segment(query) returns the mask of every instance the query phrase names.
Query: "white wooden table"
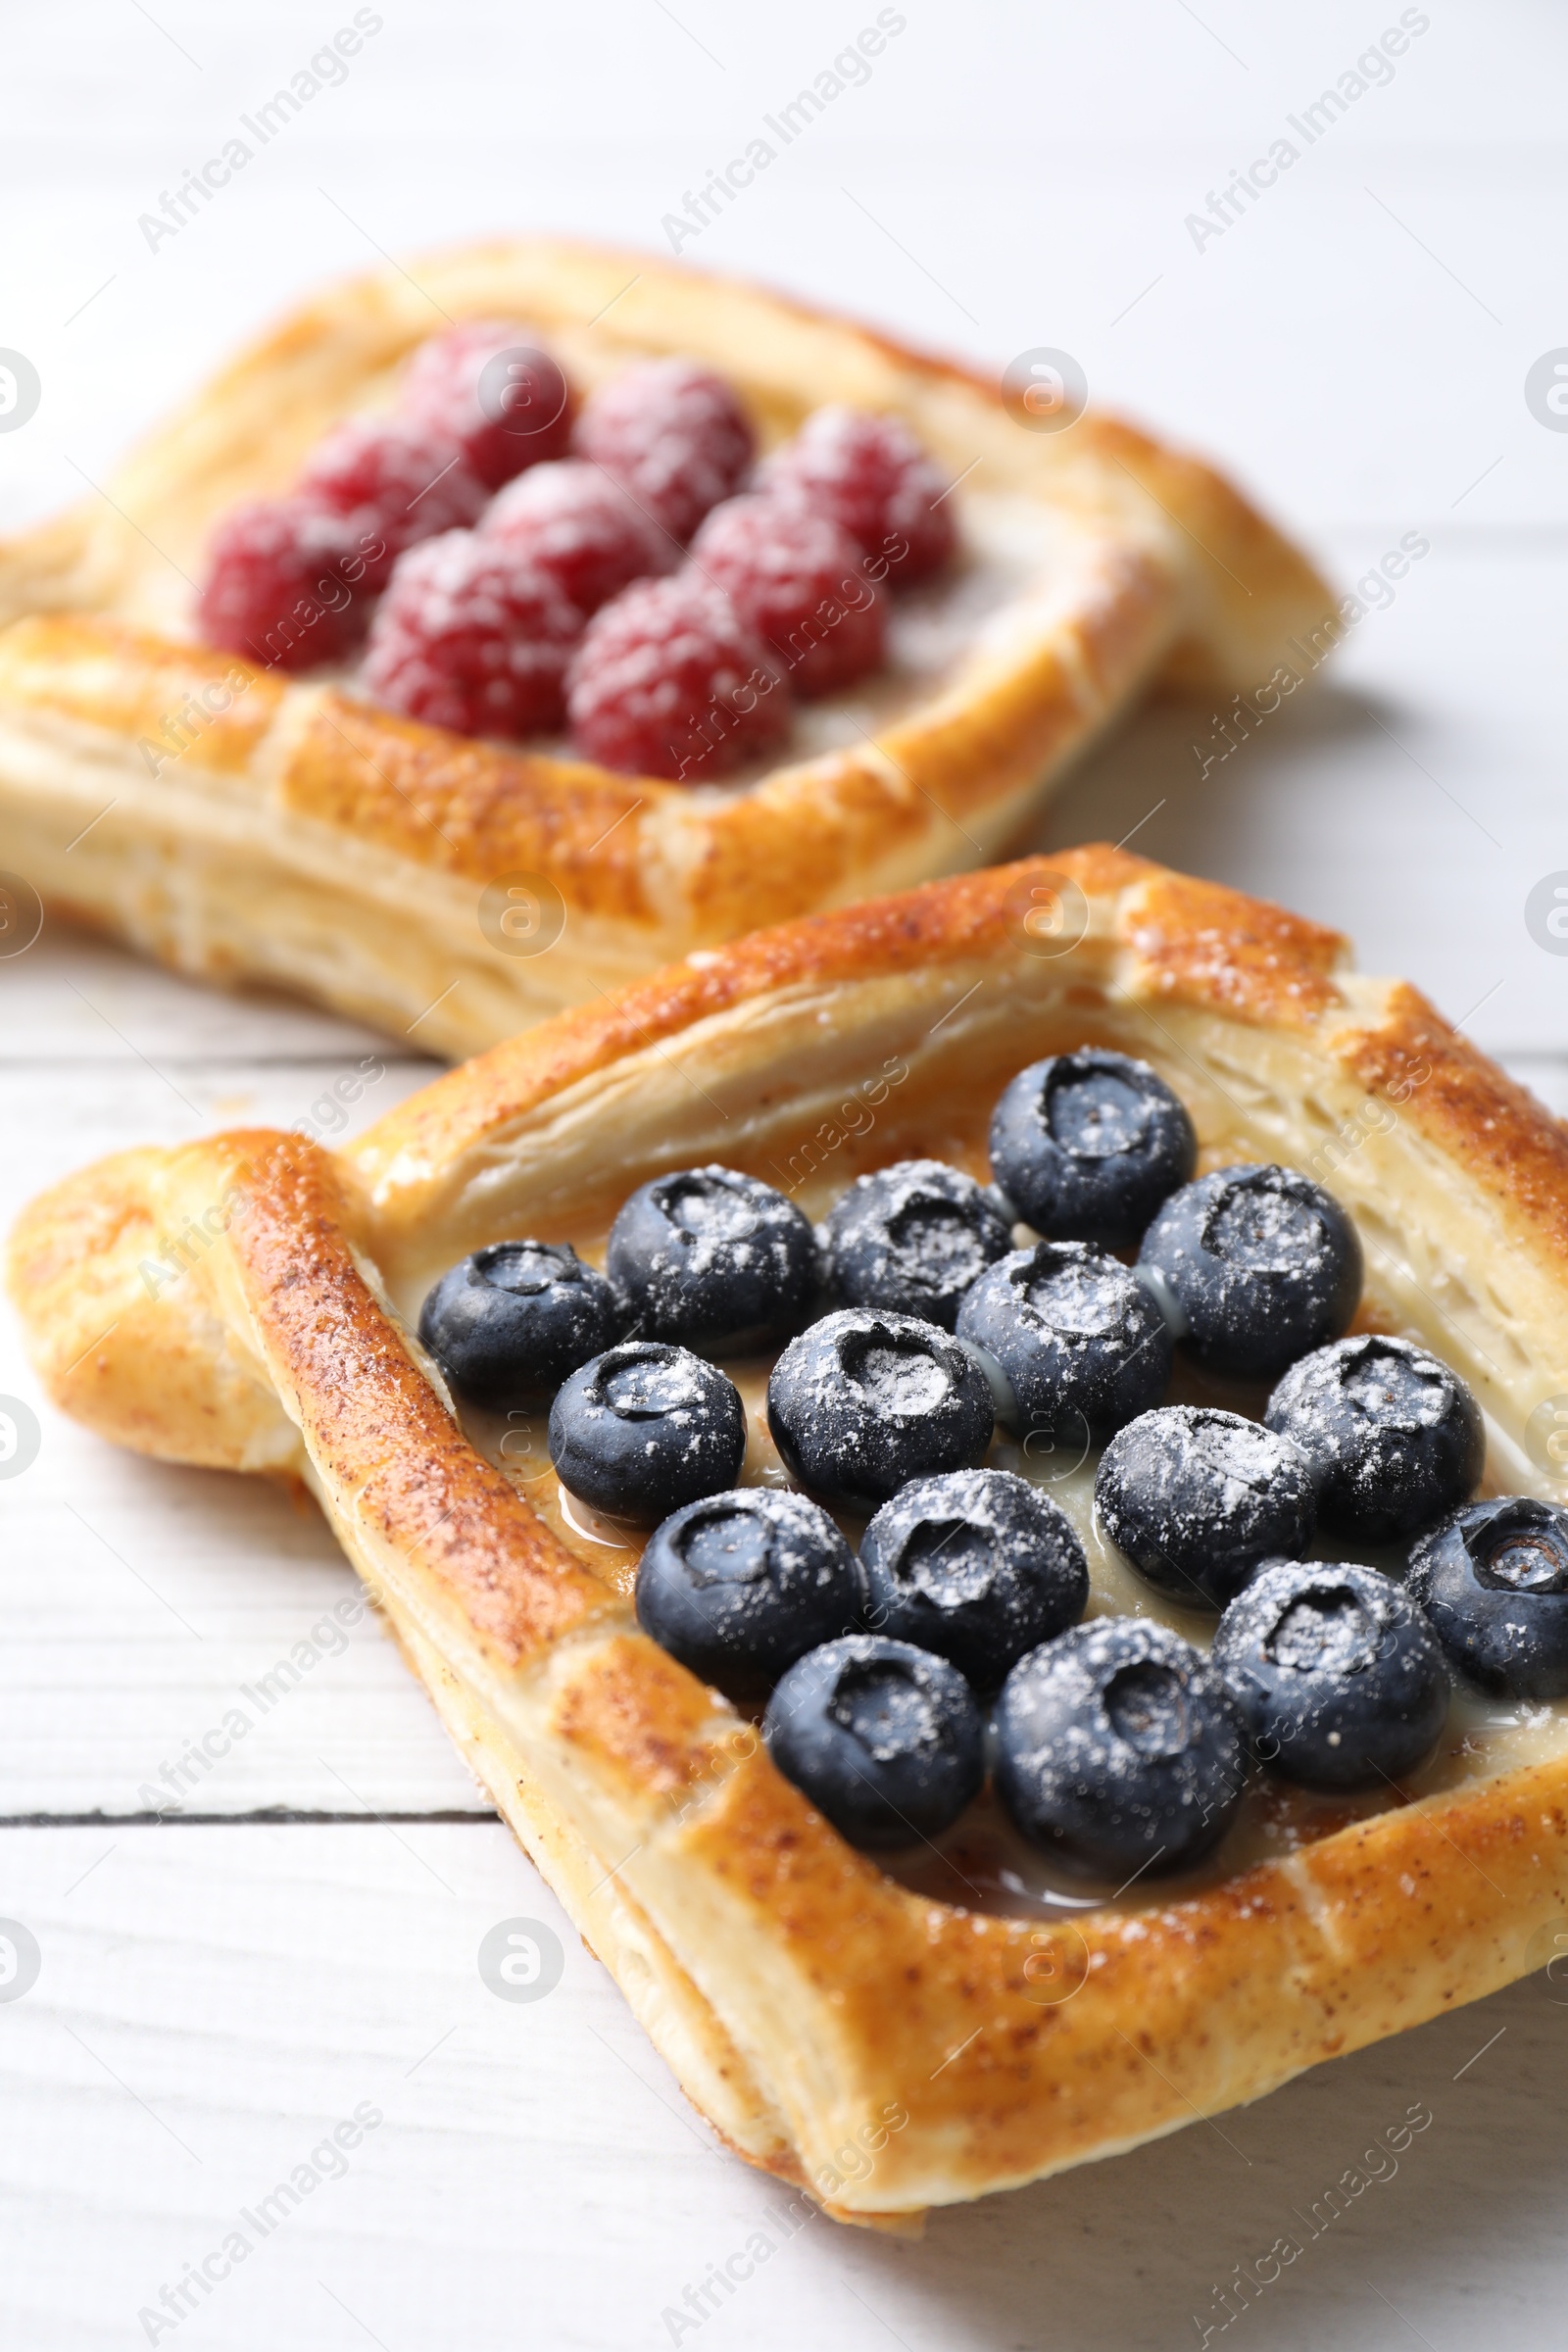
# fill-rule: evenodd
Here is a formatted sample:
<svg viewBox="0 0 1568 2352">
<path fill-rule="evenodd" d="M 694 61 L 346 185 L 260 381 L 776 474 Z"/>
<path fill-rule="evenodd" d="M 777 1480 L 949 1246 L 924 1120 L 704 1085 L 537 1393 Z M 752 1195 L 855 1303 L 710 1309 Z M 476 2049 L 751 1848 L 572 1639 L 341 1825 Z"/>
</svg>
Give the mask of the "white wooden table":
<svg viewBox="0 0 1568 2352">
<path fill-rule="evenodd" d="M 919 2245 L 811 2224 L 782 2243 L 783 2193 L 716 2149 L 463 1770 L 375 1625 L 333 1620 L 353 1582 L 319 1525 L 273 1493 L 116 1455 L 44 1408 L 8 1326 L 0 1387 L 41 1410 L 38 1459 L 0 1488 L 0 1912 L 36 1937 L 43 1965 L 25 1998 L 0 2004 L 0 2343 L 23 2352 L 136 2345 L 431 2352 L 670 2344 L 1125 2351 L 1243 2336 L 1251 2347 L 1561 2344 L 1568 2018 L 1539 1979 L 1133 2156 L 936 2220 Z M 995 365 L 1045 342 L 1078 355 L 1095 394 L 1221 458 L 1348 582 L 1413 531 L 1431 550 L 1351 634 L 1325 682 L 1202 774 L 1205 713 L 1153 711 L 1096 759 L 1054 805 L 1041 839 L 1116 838 L 1348 926 L 1369 966 L 1408 973 L 1556 1107 L 1568 1107 L 1568 967 L 1526 930 L 1529 890 L 1568 862 L 1559 755 L 1568 441 L 1526 407 L 1526 371 L 1567 340 L 1561 21 L 1520 0 L 1278 12 L 1261 0 L 962 10 L 911 0 L 863 87 L 850 87 L 685 254 L 773 279 Z M 26 428 L 0 436 L 0 526 L 72 497 L 236 337 L 319 276 L 455 235 L 541 225 L 667 248 L 662 220 L 837 57 L 877 9 L 613 0 L 590 12 L 389 0 L 340 86 L 322 88 L 194 221 L 152 247 L 137 222 L 352 20 L 351 8 L 86 0 L 7 15 L 1 340 L 37 366 L 44 397 Z M 55 927 L 0 974 L 6 1214 L 44 1182 L 123 1142 L 183 1139 L 238 1117 L 293 1122 L 374 1040 L 308 1007 L 205 994 Z M 515 1916 L 551 1924 L 566 1945 L 559 1989 L 528 2007 L 496 2000 L 476 1972 L 480 1936 Z M 1357 2166 L 1361 2188 L 1229 2329 L 1218 2294 Z M 698 2325 L 684 2296 L 760 2227 L 780 2241 L 772 2260 Z M 1300 152 L 1218 235 L 1187 222 L 1282 136 Z M 297 1690 L 264 1708 L 259 1679 L 304 1640 L 315 1655 Z M 210 1771 L 179 1761 L 235 1708 L 250 1718 Z M 1397 2164 L 1364 2154 L 1413 2107 L 1433 2117 Z M 373 1117 L 430 1070 L 400 1056 L 360 1109 Z M 1419 16 L 1390 77 L 1355 61 Z M 184 1772 L 183 1815 L 149 1820 L 160 1783 Z M 359 2144 L 340 2158 L 331 2133 L 360 2110 Z M 1336 120 L 1320 93 L 1367 81 Z"/>
</svg>

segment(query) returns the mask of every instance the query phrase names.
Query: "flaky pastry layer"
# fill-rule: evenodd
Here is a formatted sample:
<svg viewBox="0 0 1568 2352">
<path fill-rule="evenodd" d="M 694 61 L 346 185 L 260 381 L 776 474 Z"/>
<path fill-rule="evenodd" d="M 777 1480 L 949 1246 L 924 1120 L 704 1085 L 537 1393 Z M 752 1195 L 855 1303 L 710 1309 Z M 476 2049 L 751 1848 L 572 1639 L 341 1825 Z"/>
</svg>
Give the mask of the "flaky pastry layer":
<svg viewBox="0 0 1568 2352">
<path fill-rule="evenodd" d="M 279 982 L 453 1054 L 470 1052 L 707 942 L 995 857 L 1083 748 L 1156 675 L 1222 695 L 1260 688 L 1299 635 L 1318 661 L 1338 629 L 1330 594 L 1313 569 L 1214 472 L 1118 422 L 1090 415 L 1060 434 L 1028 431 L 1009 415 L 995 383 L 759 289 L 637 256 L 538 240 L 459 250 L 332 288 L 240 357 L 91 501 L 1 550 L 0 860 L 59 908 L 103 924 L 188 973 Z M 284 489 L 317 437 L 345 415 L 385 405 L 411 349 L 450 318 L 497 315 L 534 322 L 585 386 L 643 355 L 675 352 L 710 360 L 734 381 L 766 443 L 786 436 L 814 405 L 837 399 L 904 415 L 952 475 L 970 569 L 925 597 L 939 615 L 998 572 L 972 622 L 954 621 L 952 650 L 896 696 L 849 697 L 825 747 L 794 749 L 771 772 L 739 788 L 692 790 L 562 757 L 470 741 L 374 710 L 341 687 L 290 681 L 188 643 L 188 605 L 213 521 L 238 498 Z M 531 896 L 520 943 L 480 920 L 484 889 L 515 880 Z"/>
<path fill-rule="evenodd" d="M 822 1200 L 854 1171 L 982 1115 L 1006 1076 L 1038 1054 L 1091 1039 L 1143 1054 L 1182 1092 L 1208 1158 L 1274 1157 L 1310 1169 L 1351 1211 L 1367 1249 L 1371 1312 L 1437 1349 L 1472 1383 L 1489 1415 L 1494 1464 L 1513 1487 L 1548 1493 L 1525 1446 L 1534 1406 L 1568 1388 L 1568 1136 L 1409 989 L 1354 975 L 1340 938 L 1281 909 L 1099 848 L 942 883 L 749 938 L 559 1019 L 437 1080 L 338 1155 L 267 1130 L 108 1159 L 34 1202 L 13 1237 L 11 1281 L 41 1377 L 57 1403 L 111 1439 L 168 1458 L 305 1477 L 462 1745 L 698 2105 L 747 2158 L 808 2187 L 840 2217 L 884 2225 L 1130 2146 L 1504 1984 L 1531 1965 L 1531 1940 L 1568 1906 L 1568 1753 L 1423 1796 L 1193 1892 L 1151 1886 L 1130 1902 L 1036 1923 L 914 1895 L 848 1847 L 771 1765 L 750 1726 L 641 1635 L 625 1602 L 465 1438 L 405 1322 L 430 1276 L 481 1242 L 514 1234 L 590 1236 L 630 1186 L 662 1168 L 718 1157 Z M 877 1103 L 869 1131 L 847 1107 Z"/>
</svg>

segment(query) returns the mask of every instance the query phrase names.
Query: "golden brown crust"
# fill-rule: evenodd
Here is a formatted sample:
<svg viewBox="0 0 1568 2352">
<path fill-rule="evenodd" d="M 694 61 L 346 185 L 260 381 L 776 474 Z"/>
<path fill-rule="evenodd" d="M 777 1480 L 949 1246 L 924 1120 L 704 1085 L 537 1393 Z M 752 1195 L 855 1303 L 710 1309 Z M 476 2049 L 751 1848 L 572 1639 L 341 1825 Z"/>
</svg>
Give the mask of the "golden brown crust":
<svg viewBox="0 0 1568 2352">
<path fill-rule="evenodd" d="M 329 289 L 242 356 L 128 464 L 104 499 L 0 551 L 0 616 L 28 615 L 0 639 L 0 834 L 48 903 L 68 904 L 191 971 L 281 979 L 449 1051 L 468 1052 L 696 946 L 996 855 L 1072 760 L 1167 660 L 1220 691 L 1265 679 L 1292 631 L 1318 626 L 1331 602 L 1315 571 L 1210 470 L 1113 421 L 1085 416 L 1067 434 L 1032 434 L 1012 421 L 996 382 L 768 293 L 637 257 L 537 240 L 456 252 Z M 790 431 L 817 402 L 841 398 L 904 414 L 954 475 L 980 569 L 993 569 L 1000 608 L 880 717 L 845 712 L 838 749 L 796 752 L 748 789 L 695 792 L 564 758 L 472 743 L 175 643 L 212 520 L 238 496 L 280 489 L 327 423 L 392 398 L 398 367 L 441 318 L 502 314 L 537 321 L 585 382 L 644 352 L 690 351 L 728 371 L 768 440 Z M 520 873 L 560 896 L 565 926 L 548 955 L 512 956 L 479 930 L 478 888 Z M 220 716 L 190 701 L 230 674 L 244 681 Z"/>
<path fill-rule="evenodd" d="M 186 1153 L 144 1150 L 121 1152 L 40 1196 L 18 1219 L 10 1240 L 12 1278 L 31 1303 L 40 1378 L 59 1406 L 117 1444 L 207 1466 L 298 1472 L 306 1465 L 296 1431 L 280 1408 L 272 1386 L 232 1347 L 189 1274 L 221 1218 L 221 1187 L 212 1183 L 206 1146 Z M 186 1176 L 191 1180 L 194 1217 L 173 1207 Z"/>
<path fill-rule="evenodd" d="M 651 1048 L 729 1008 L 777 989 L 896 975 L 946 958 L 992 954 L 1015 931 L 1034 878 L 1064 875 L 1090 897 L 1102 897 L 1160 869 L 1106 845 L 1095 845 L 912 890 L 745 937 L 682 962 L 493 1048 L 419 1092 L 368 1132 L 357 1148 L 357 1161 L 371 1184 L 395 1160 L 432 1164 L 454 1160 L 480 1134 L 496 1130 L 640 1047 Z"/>
<path fill-rule="evenodd" d="M 1130 937 L 1155 991 L 1171 1001 L 1231 1013 L 1258 1024 L 1281 1023 L 1304 1027 L 1344 1002 L 1330 975 L 1346 958 L 1348 946 L 1342 936 L 1272 906 L 1210 883 L 1169 874 L 1151 877 L 1132 922 Z"/>
<path fill-rule="evenodd" d="M 645 806 L 680 798 L 675 788 L 614 775 L 588 763 L 545 760 L 400 718 L 330 692 L 309 715 L 289 751 L 277 784 L 281 806 L 357 840 L 371 843 L 415 864 L 460 872 L 481 883 L 513 870 L 549 873 L 582 910 L 646 920 L 649 915 L 639 829 L 625 822 Z"/>
<path fill-rule="evenodd" d="M 1091 849 L 929 887 L 738 942 L 498 1049 L 396 1110 L 336 1164 L 299 1139 L 245 1135 L 176 1154 L 124 1154 L 34 1205 L 15 1243 L 13 1281 L 46 1381 L 74 1411 L 156 1451 L 185 1450 L 184 1407 L 157 1417 L 165 1358 L 183 1365 L 186 1393 L 216 1330 L 287 1407 L 322 1500 L 466 1743 L 504 1787 L 503 1756 L 527 1776 L 508 1813 L 625 1978 L 655 2036 L 740 2148 L 848 2216 L 904 2215 L 1127 2146 L 1500 1984 L 1529 1965 L 1530 1939 L 1568 1904 L 1568 1747 L 1482 1780 L 1460 1780 L 1207 1887 L 1039 1923 L 962 1909 L 907 1891 L 844 1844 L 773 1768 L 751 1728 L 636 1632 L 626 1611 L 465 1444 L 353 1258 L 354 1243 L 390 1270 L 416 1246 L 451 1252 L 469 1168 L 482 1170 L 492 1238 L 597 1160 L 635 1180 L 744 1104 L 730 1137 L 741 1165 L 776 1149 L 893 1039 L 910 1098 L 973 1100 L 1049 1041 L 1100 1035 L 1160 1056 L 1189 1096 L 1206 1147 L 1311 1160 L 1322 1118 L 1374 1101 L 1390 1113 L 1322 1174 L 1356 1214 L 1376 1260 L 1392 1218 L 1411 1255 L 1376 1272 L 1381 1311 L 1470 1369 L 1467 1348 L 1489 1351 L 1477 1377 L 1503 1442 L 1518 1442 L 1543 1379 L 1566 1386 L 1568 1148 L 1558 1127 L 1408 991 L 1356 979 L 1335 934 L 1115 851 Z M 61 1368 L 82 1319 L 121 1276 L 126 1236 L 221 1189 L 240 1172 L 234 1217 L 189 1274 L 207 1321 L 173 1291 L 100 1349 L 107 1389 Z M 1058 907 L 1082 893 L 1082 938 L 1044 957 L 1026 922 L 1045 890 Z M 139 1367 L 148 1408 L 138 1424 L 125 1406 Z M 602 1922 L 607 1884 L 626 1907 Z M 1224 1090 L 1242 1072 L 1247 1112 Z"/>
<path fill-rule="evenodd" d="M 300 1138 L 258 1131 L 223 1138 L 220 1198 L 233 1193 L 225 1230 L 227 1251 L 239 1262 L 255 1345 L 302 1430 L 318 1479 L 334 1494 L 351 1494 L 356 1518 L 377 1543 L 413 1557 L 445 1588 L 488 1648 L 512 1667 L 579 1629 L 607 1606 L 604 1589 L 577 1563 L 504 1478 L 474 1452 L 371 1295 L 354 1260 L 349 1237 L 357 1221 L 327 1154 Z"/>
<path fill-rule="evenodd" d="M 246 777 L 283 701 L 284 684 L 232 655 L 171 641 L 130 626 L 73 614 L 39 614 L 17 622 L 0 636 L 0 698 L 30 706 L 111 737 L 127 738 L 138 753 L 145 743 L 158 760 L 173 764 L 200 745 L 200 765 L 222 777 Z M 205 709 L 196 702 L 205 691 L 212 699 Z"/>
<path fill-rule="evenodd" d="M 1480 1169 L 1500 1209 L 1528 1230 L 1531 1246 L 1568 1266 L 1568 1131 L 1561 1121 L 1544 1117 L 1539 1102 L 1447 1024 L 1416 990 L 1400 982 L 1390 993 L 1379 1028 L 1347 1042 L 1347 1059 L 1370 1094 L 1420 1096 L 1422 1124 L 1451 1156 Z"/>
<path fill-rule="evenodd" d="M 685 1799 L 702 1790 L 728 1755 L 751 1754 L 758 1742 L 749 1728 L 736 1724 L 715 1743 L 713 1699 L 694 1678 L 641 1636 L 609 1639 L 587 1657 L 557 1702 L 554 1720 L 560 1739 L 615 1793 L 630 1817 L 655 1818 L 668 1810 L 670 1799 Z"/>
</svg>

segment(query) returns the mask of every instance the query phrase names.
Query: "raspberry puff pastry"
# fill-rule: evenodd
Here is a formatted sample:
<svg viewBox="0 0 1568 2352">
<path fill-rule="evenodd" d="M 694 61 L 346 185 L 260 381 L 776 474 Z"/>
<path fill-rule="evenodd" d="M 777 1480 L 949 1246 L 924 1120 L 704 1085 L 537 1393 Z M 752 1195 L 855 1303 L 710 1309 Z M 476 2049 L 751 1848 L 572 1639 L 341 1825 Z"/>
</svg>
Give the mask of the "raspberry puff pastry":
<svg viewBox="0 0 1568 2352">
<path fill-rule="evenodd" d="M 995 382 L 768 293 L 627 254 L 530 240 L 460 250 L 331 288 L 240 357 L 84 505 L 0 550 L 0 860 L 59 909 L 97 922 L 192 975 L 281 983 L 453 1055 L 484 1048 L 541 1016 L 740 931 L 973 864 L 1001 850 L 1087 743 L 1156 679 L 1223 698 L 1267 681 L 1296 634 L 1334 636 L 1333 599 L 1314 571 L 1219 475 L 1119 422 L 1090 415 L 1058 433 L 1017 423 Z M 893 601 L 889 662 L 875 674 L 810 703 L 739 775 L 697 785 L 612 769 L 546 735 L 511 749 L 375 707 L 352 671 L 295 678 L 194 642 L 192 612 L 216 526 L 246 499 L 359 480 L 367 452 L 331 429 L 402 403 L 405 467 L 417 460 L 418 348 L 457 322 L 502 319 L 546 342 L 577 391 L 591 396 L 635 364 L 666 356 L 717 372 L 740 399 L 763 460 L 824 403 L 892 416 L 913 431 L 942 482 L 959 552 L 943 572 Z M 741 521 L 698 542 L 693 561 L 716 579 L 746 534 Z M 441 526 L 473 520 L 462 467 L 443 479 Z M 408 689 L 409 665 L 390 626 L 368 668 Z M 454 558 L 416 552 L 417 581 L 448 593 Z M 558 608 L 537 598 L 517 626 L 539 630 L 547 668 Z M 629 592 L 655 610 L 673 593 L 646 582 Z M 613 414 L 578 457 L 614 446 Z"/>
<path fill-rule="evenodd" d="M 1198 1873 L 1137 1883 L 1076 1908 L 985 1834 L 882 1866 L 848 1845 L 774 1765 L 749 1721 L 641 1632 L 626 1597 L 636 1556 L 562 1494 L 519 1416 L 460 1423 L 410 1326 L 431 1282 L 466 1252 L 509 1236 L 599 1247 L 617 1204 L 660 1172 L 720 1158 L 821 1215 L 860 1172 L 934 1153 L 985 1174 L 986 1121 L 1021 1063 L 1085 1045 L 1143 1057 L 1187 1107 L 1202 1167 L 1270 1160 L 1312 1174 L 1354 1221 L 1368 1277 L 1356 1328 L 1403 1335 L 1444 1359 L 1484 1409 L 1492 1488 L 1557 1494 L 1531 1459 L 1531 1414 L 1568 1390 L 1568 1139 L 1407 986 L 1355 975 L 1340 937 L 1286 912 L 1106 849 L 1086 849 L 805 919 L 683 962 L 453 1070 L 335 1155 L 296 1136 L 257 1130 L 110 1157 L 37 1200 L 15 1232 L 10 1276 L 42 1379 L 59 1405 L 112 1440 L 172 1460 L 298 1476 L 312 1488 L 460 1746 L 704 2114 L 747 2159 L 808 2188 L 840 2218 L 882 2226 L 1133 2145 L 1505 1984 L 1544 1958 L 1568 1906 L 1568 1717 L 1561 1702 L 1497 1711 L 1457 1697 L 1433 1760 L 1367 1796 L 1335 1801 L 1272 1791 Z M 1057 1483 L 1091 1557 L 1096 1616 L 1169 1616 L 1157 1593 L 1118 1584 L 1067 1472 Z M 746 1368 L 733 1367 L 753 1408 L 752 1477 L 778 1482 Z"/>
</svg>

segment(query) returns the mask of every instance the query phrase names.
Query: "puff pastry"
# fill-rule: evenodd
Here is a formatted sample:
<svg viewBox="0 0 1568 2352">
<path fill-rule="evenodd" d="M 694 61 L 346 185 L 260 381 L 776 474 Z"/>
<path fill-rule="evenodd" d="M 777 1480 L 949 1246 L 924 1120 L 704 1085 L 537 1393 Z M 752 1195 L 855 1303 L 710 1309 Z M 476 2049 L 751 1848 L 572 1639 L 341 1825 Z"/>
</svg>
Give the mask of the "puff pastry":
<svg viewBox="0 0 1568 2352">
<path fill-rule="evenodd" d="M 1060 434 L 1023 430 L 991 381 L 767 293 L 629 254 L 533 240 L 460 250 L 331 288 L 236 360 L 86 504 L 0 552 L 0 859 L 62 911 L 98 922 L 186 973 L 280 983 L 454 1055 L 484 1048 L 542 1015 L 743 930 L 978 863 L 1002 851 L 1074 757 L 1154 678 L 1188 684 L 1223 701 L 1263 686 L 1297 635 L 1312 640 L 1308 670 L 1338 633 L 1332 597 L 1313 569 L 1214 472 L 1113 420 L 1088 416 Z M 828 399 L 902 413 L 952 476 L 967 555 L 954 577 L 902 608 L 897 673 L 814 709 L 779 765 L 733 786 L 693 789 L 454 736 L 375 710 L 341 683 L 291 682 L 189 643 L 191 588 L 213 521 L 239 498 L 289 485 L 304 454 L 343 415 L 387 404 L 407 354 L 449 318 L 500 316 L 534 321 L 584 387 L 645 354 L 688 353 L 732 379 L 769 445 Z M 480 926 L 481 894 L 515 882 L 523 896 L 522 953 Z"/>
<path fill-rule="evenodd" d="M 1508 1982 L 1540 1958 L 1531 1941 L 1568 1909 L 1568 1720 L 1546 1707 L 1449 1746 L 1433 1778 L 1365 1819 L 1331 1815 L 1244 1869 L 1186 1889 L 1141 1886 L 1100 1910 L 1013 1917 L 906 1887 L 847 1847 L 773 1768 L 747 1724 L 637 1631 L 621 1560 L 524 1494 L 465 1437 L 404 1322 L 433 1274 L 481 1242 L 521 1232 L 590 1242 L 628 1188 L 662 1168 L 716 1158 L 788 1182 L 816 1209 L 857 1172 L 917 1147 L 972 1155 L 1001 1084 L 1026 1060 L 1090 1039 L 1150 1058 L 1192 1108 L 1207 1162 L 1273 1157 L 1311 1169 L 1352 1213 L 1368 1254 L 1368 1315 L 1440 1350 L 1485 1404 L 1494 1479 L 1547 1493 L 1525 1437 L 1538 1401 L 1568 1390 L 1568 1135 L 1403 985 L 1355 975 L 1340 937 L 1278 909 L 1102 848 L 948 881 L 747 938 L 563 1017 L 437 1080 L 335 1157 L 297 1136 L 244 1131 L 180 1150 L 123 1152 L 43 1196 L 17 1227 L 10 1275 L 43 1382 L 58 1404 L 110 1439 L 171 1459 L 301 1476 L 316 1494 L 463 1749 L 699 2107 L 740 2154 L 808 2188 L 842 2219 L 884 2225 L 1133 2145 Z"/>
</svg>

